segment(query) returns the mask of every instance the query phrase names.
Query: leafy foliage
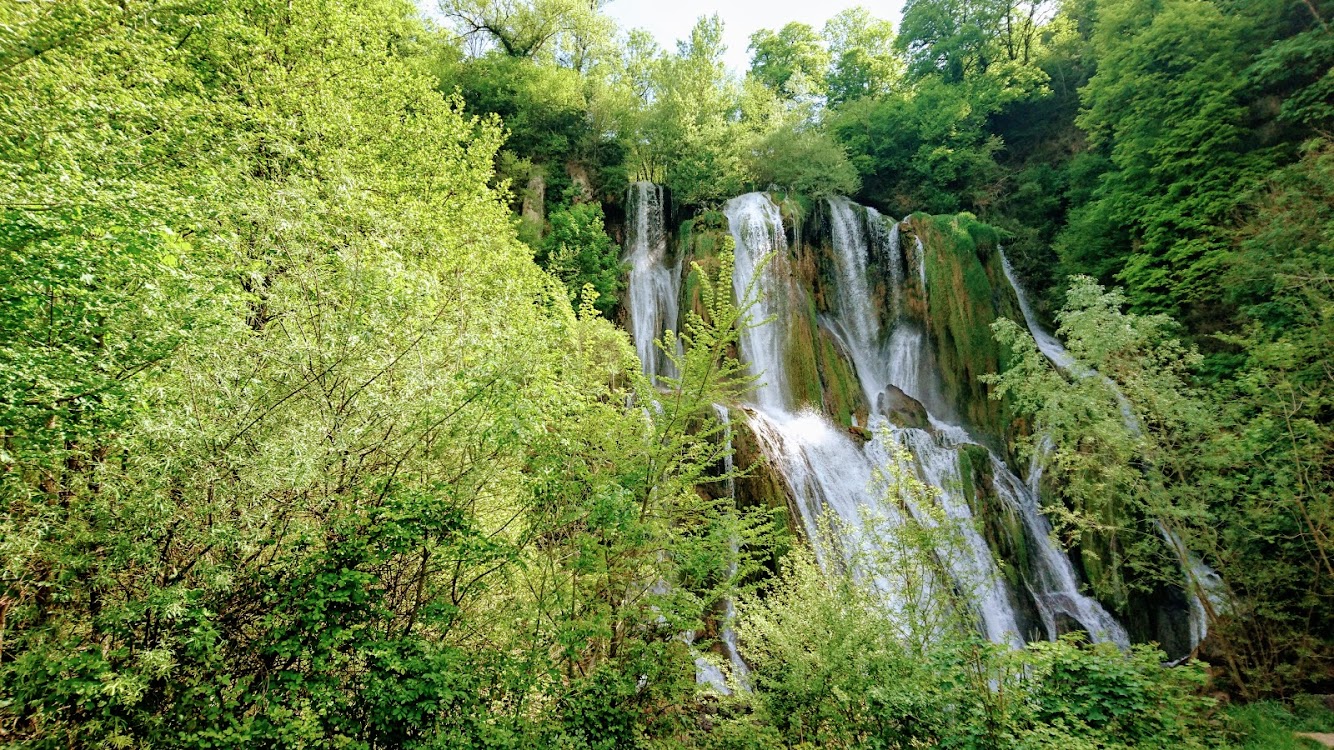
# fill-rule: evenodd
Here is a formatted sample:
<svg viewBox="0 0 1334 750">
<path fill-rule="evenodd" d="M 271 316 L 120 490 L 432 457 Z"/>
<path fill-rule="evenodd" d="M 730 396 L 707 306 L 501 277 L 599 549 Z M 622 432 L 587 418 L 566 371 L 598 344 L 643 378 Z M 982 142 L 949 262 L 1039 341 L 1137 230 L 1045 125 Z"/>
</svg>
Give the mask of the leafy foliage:
<svg viewBox="0 0 1334 750">
<path fill-rule="evenodd" d="M 0 723 L 5 741 L 28 746 L 494 747 L 624 742 L 672 726 L 659 709 L 683 703 L 694 689 L 692 657 L 674 635 L 695 624 L 740 574 L 767 523 L 695 493 L 722 455 L 710 404 L 735 397 L 744 380 L 727 355 L 740 319 L 729 297 L 710 296 L 713 328 L 695 318 L 685 334 L 677 393 L 650 418 L 637 404 L 658 398 L 623 335 L 595 315 L 593 290 L 574 311 L 561 284 L 539 270 L 515 235 L 503 196 L 488 186 L 502 135 L 493 121 L 472 119 L 434 89 L 432 41 L 400 2 L 309 3 L 215 3 L 199 9 L 89 5 L 67 15 L 7 18 L 35 49 L 63 40 L 3 71 L 3 317 L 0 322 L 3 602 Z M 596 205 L 555 222 L 583 251 L 607 254 Z"/>
<path fill-rule="evenodd" d="M 623 284 L 618 248 L 605 232 L 603 209 L 599 203 L 579 203 L 554 211 L 549 218 L 551 231 L 542 241 L 542 247 L 536 259 L 545 269 L 565 283 L 573 302 L 589 285 L 597 296 L 595 304 L 600 311 L 605 313 L 618 302 L 618 293 Z"/>
</svg>

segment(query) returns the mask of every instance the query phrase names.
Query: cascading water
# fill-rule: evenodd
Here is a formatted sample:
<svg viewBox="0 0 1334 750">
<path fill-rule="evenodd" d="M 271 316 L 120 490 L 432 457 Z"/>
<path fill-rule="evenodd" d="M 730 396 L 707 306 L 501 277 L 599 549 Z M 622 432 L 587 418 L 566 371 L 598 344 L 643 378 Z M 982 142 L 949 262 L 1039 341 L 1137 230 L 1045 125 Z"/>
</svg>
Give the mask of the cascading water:
<svg viewBox="0 0 1334 750">
<path fill-rule="evenodd" d="M 766 194 L 755 193 L 730 200 L 724 210 L 736 246 L 733 282 L 737 300 L 751 303 L 750 318 L 756 325 L 741 332 L 739 352 L 758 384 L 745 414 L 760 447 L 789 488 L 803 526 L 822 564 L 846 564 L 878 537 L 866 524 L 895 526 L 912 520 L 932 527 L 943 519 L 959 531 L 955 543 L 935 554 L 948 578 L 909 590 L 885 578 L 875 580 L 890 613 L 913 610 L 907 596 L 931 598 L 944 585 L 964 592 L 981 631 L 995 642 L 1019 646 L 1022 640 L 1012 594 L 973 516 L 960 466 L 961 452 L 983 450 L 963 428 L 947 423 L 952 404 L 944 397 L 925 324 L 905 312 L 908 284 L 927 292 L 925 248 L 920 238 L 904 249 L 898 224 L 843 199 L 829 201 L 835 275 L 828 313 L 819 320 L 845 354 L 870 406 L 874 439 L 865 443 L 814 409 L 798 410 L 786 361 L 795 319 L 809 308 L 808 292 L 796 283 L 779 208 Z M 1035 565 L 1025 578 L 1049 637 L 1057 635 L 1061 616 L 1077 622 L 1094 639 L 1126 644 L 1125 630 L 1096 601 L 1081 593 L 1072 563 L 1055 544 L 1035 495 L 993 452 L 987 450 L 994 493 L 1020 515 Z M 631 189 L 633 219 L 626 258 L 632 264 L 629 305 L 636 346 L 650 376 L 671 374 L 652 341 L 675 325 L 680 269 L 667 267 L 660 190 L 640 183 Z M 881 473 L 900 452 L 889 448 L 896 443 L 910 452 L 912 472 L 937 490 L 931 499 L 938 507 L 919 507 L 922 498 L 899 497 L 899 502 L 879 503 L 890 493 Z M 924 405 L 929 429 L 891 425 L 887 404 L 906 395 Z M 747 672 L 730 625 L 732 603 L 727 601 L 722 639 L 735 678 Z M 833 512 L 844 534 L 829 545 L 821 543 L 820 515 Z M 879 317 L 873 280 L 877 273 L 888 275 L 888 317 Z M 721 674 L 702 658 L 698 678 L 719 686 Z M 730 413 L 720 406 L 717 412 L 730 438 Z M 1026 320 L 1032 314 L 1020 294 Z M 1050 336 L 1042 344 L 1061 346 Z"/>
<path fill-rule="evenodd" d="M 733 625 L 736 613 L 734 600 L 730 596 L 724 599 L 724 615 L 721 633 L 721 638 L 730 661 L 734 678 L 739 684 L 744 686 L 750 669 L 740 654 L 737 635 Z M 723 436 L 725 441 L 724 466 L 728 495 L 735 507 L 736 501 L 736 484 L 734 474 L 733 437 L 730 410 L 723 404 L 714 404 L 714 409 L 723 428 Z M 728 570 L 729 579 L 737 574 L 737 564 L 734 559 Z M 730 552 L 735 556 L 738 552 L 736 541 L 732 540 Z"/>
<path fill-rule="evenodd" d="M 735 198 L 724 207 L 736 245 L 733 284 L 738 301 L 757 295 L 750 312 L 752 321 L 766 323 L 748 328 L 741 335 L 740 350 L 751 374 L 759 379 L 749 423 L 766 455 L 789 484 L 808 538 L 819 540 L 818 517 L 825 512 L 833 512 L 848 534 L 842 541 L 844 553 L 851 557 L 862 540 L 863 514 L 876 468 L 861 446 L 846 432 L 813 411 L 794 413 L 789 409 L 786 368 L 784 362 L 786 326 L 785 314 L 793 302 L 781 213 L 766 194 L 755 193 Z M 815 543 L 816 554 L 827 563 L 829 551 Z M 891 610 L 901 610 L 901 602 L 890 601 Z"/>
<path fill-rule="evenodd" d="M 1117 402 L 1127 429 L 1137 435 L 1141 428 L 1130 403 L 1114 381 L 1075 360 L 1058 340 L 1042 327 L 1033 310 L 1025 292 L 1004 252 L 1002 247 L 999 251 L 1005 276 L 1014 291 L 1027 326 L 1039 349 L 1059 371 L 1076 378 L 1099 377 L 1109 388 Z M 1219 575 L 1186 549 L 1182 540 L 1159 522 L 1154 522 L 1161 536 L 1182 562 L 1188 578 L 1187 586 L 1190 620 L 1191 651 L 1195 650 L 1208 634 L 1208 612 L 1204 599 L 1217 608 L 1225 607 L 1224 585 Z M 1042 468 L 1053 447 L 1050 440 L 1043 439 L 1035 453 L 1030 473 L 1029 488 L 1033 497 L 1037 497 L 1038 486 Z"/>
<path fill-rule="evenodd" d="M 920 237 L 915 238 L 914 257 L 914 262 L 918 273 L 919 281 L 922 290 L 925 295 L 927 283 L 927 278 L 925 262 L 925 247 Z"/>
<path fill-rule="evenodd" d="M 1002 269 L 1007 280 L 1014 291 L 1027 327 L 1034 339 L 1040 352 L 1062 371 L 1073 371 L 1076 366 L 1076 362 L 1059 341 L 1042 327 L 1027 297 L 1018 281 L 1012 266 L 1004 252 L 1002 248 L 999 252 L 1002 262 Z"/>
<path fill-rule="evenodd" d="M 881 328 L 878 316 L 867 311 L 873 300 L 867 269 L 870 246 L 868 226 L 883 225 L 881 216 L 869 208 L 867 220 L 863 221 L 851 203 L 844 199 L 830 199 L 831 231 L 837 269 L 838 286 L 836 328 L 851 358 L 869 402 L 873 404 L 888 382 L 884 366 L 885 358 L 881 350 Z M 860 252 L 849 249 L 860 248 Z"/>
<path fill-rule="evenodd" d="M 630 186 L 627 197 L 627 215 L 632 218 L 627 227 L 627 252 L 625 260 L 630 266 L 627 298 L 632 336 L 645 373 L 656 383 L 659 376 L 675 376 L 675 368 L 655 343 L 666 330 L 677 331 L 681 269 L 680 260 L 673 266 L 667 265 L 668 236 L 666 229 L 666 210 L 662 188 L 649 182 L 639 182 Z"/>
<path fill-rule="evenodd" d="M 1097 601 L 1081 592 L 1077 575 L 1069 557 L 1053 542 L 1051 524 L 1041 512 L 1037 492 L 1041 470 L 1037 462 L 1030 471 L 1030 485 L 1022 485 L 994 453 L 991 457 L 996 492 L 1002 500 L 1017 510 L 1023 522 L 1030 547 L 1035 553 L 1032 560 L 1032 575 L 1029 582 L 1030 592 L 1037 606 L 1049 638 L 1055 640 L 1060 634 L 1059 616 L 1065 616 L 1078 623 L 1094 642 L 1109 641 L 1123 648 L 1129 648 L 1129 638 L 1123 626 Z"/>
<path fill-rule="evenodd" d="M 919 329 L 896 325 L 887 357 L 880 346 L 881 328 L 868 283 L 867 266 L 872 249 L 865 226 L 883 225 L 883 217 L 868 208 L 864 224 L 855 205 L 843 199 L 830 199 L 832 247 L 839 273 L 837 325 L 869 404 L 878 404 L 886 385 L 893 385 L 921 401 L 923 394 L 922 364 L 927 361 L 926 338 Z M 910 449 L 915 459 L 916 471 L 927 485 L 937 488 L 939 504 L 963 536 L 963 549 L 940 550 L 939 557 L 947 566 L 956 585 L 968 593 L 987 636 L 994 642 L 1022 646 L 1022 640 L 1012 604 L 989 547 L 978 531 L 967 502 L 957 494 L 961 482 L 957 444 L 971 441 L 962 430 L 937 423 L 936 435 L 920 429 L 894 427 L 881 417 L 874 417 L 877 442 L 887 433 Z M 934 526 L 934 516 L 909 503 L 917 522 Z"/>
<path fill-rule="evenodd" d="M 734 291 L 738 301 L 754 301 L 749 310 L 751 320 L 762 325 L 752 325 L 742 332 L 740 345 L 751 374 L 759 379 L 755 393 L 757 405 L 768 410 L 784 410 L 787 406 L 786 370 L 782 358 L 786 328 L 784 315 L 791 293 L 791 283 L 787 275 L 786 242 L 779 208 L 763 193 L 752 193 L 730 200 L 723 209 L 736 244 L 733 279 Z M 767 258 L 771 260 L 760 272 Z"/>
</svg>

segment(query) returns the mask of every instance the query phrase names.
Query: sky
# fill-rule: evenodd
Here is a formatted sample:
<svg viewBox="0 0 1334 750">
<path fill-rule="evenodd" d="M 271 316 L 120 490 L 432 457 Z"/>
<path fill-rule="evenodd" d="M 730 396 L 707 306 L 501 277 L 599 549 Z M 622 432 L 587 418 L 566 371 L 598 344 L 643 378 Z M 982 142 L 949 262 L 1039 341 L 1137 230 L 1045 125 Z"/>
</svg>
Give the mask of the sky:
<svg viewBox="0 0 1334 750">
<path fill-rule="evenodd" d="M 651 31 L 664 49 L 673 50 L 677 40 L 684 39 L 700 16 L 718 13 L 724 22 L 728 49 L 726 56 L 728 66 L 739 73 L 749 68 L 748 44 L 750 35 L 761 28 L 778 29 L 792 21 L 805 22 L 819 31 L 830 17 L 847 8 L 862 5 L 876 17 L 891 20 L 897 28 L 903 0 L 748 0 L 613 0 L 604 9 L 622 29 L 643 28 Z"/>
</svg>

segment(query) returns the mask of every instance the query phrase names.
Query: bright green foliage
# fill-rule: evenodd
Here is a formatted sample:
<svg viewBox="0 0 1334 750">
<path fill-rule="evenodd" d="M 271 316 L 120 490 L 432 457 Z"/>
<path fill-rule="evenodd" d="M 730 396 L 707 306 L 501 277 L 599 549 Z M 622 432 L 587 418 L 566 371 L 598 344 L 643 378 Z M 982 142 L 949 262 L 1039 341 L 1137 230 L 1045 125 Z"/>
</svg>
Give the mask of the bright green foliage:
<svg viewBox="0 0 1334 750">
<path fill-rule="evenodd" d="M 919 77 L 939 73 L 948 81 L 957 82 L 971 76 L 983 76 L 998 57 L 992 43 L 1000 26 L 1006 3 L 995 0 L 911 0 L 906 3 L 897 46 L 907 54 L 910 72 Z"/>
<path fill-rule="evenodd" d="M 1086 109 L 1079 122 L 1096 144 L 1105 145 L 1114 169 L 1103 177 L 1093 202 L 1079 210 L 1065 243 L 1068 264 L 1078 267 L 1083 249 L 1107 247 L 1084 239 L 1101 235 L 1115 244 L 1106 250 L 1121 258 L 1118 272 L 1136 303 L 1145 310 L 1179 312 L 1212 303 L 1220 293 L 1217 282 L 1225 247 L 1221 226 L 1254 169 L 1243 154 L 1242 104 L 1237 97 L 1242 65 L 1239 26 L 1206 0 L 1175 0 L 1165 3 L 1122 0 L 1101 4 L 1093 44 L 1099 69 L 1082 93 Z"/>
<path fill-rule="evenodd" d="M 1226 727 L 1233 743 L 1226 746 L 1249 750 L 1311 750 L 1311 740 L 1299 738 L 1296 732 L 1327 733 L 1334 727 L 1334 709 L 1320 701 L 1318 696 L 1298 696 L 1289 704 L 1272 701 L 1230 706 L 1226 713 Z"/>
<path fill-rule="evenodd" d="M 1001 176 L 993 155 L 1001 146 L 998 140 L 988 137 L 982 127 L 991 109 L 981 85 L 949 86 L 931 77 L 920 82 L 913 90 L 897 91 L 881 99 L 863 99 L 844 106 L 830 117 L 829 129 L 844 143 L 862 179 L 863 191 L 875 204 L 888 206 L 899 216 L 917 209 L 940 213 L 988 205 L 995 182 Z"/>
<path fill-rule="evenodd" d="M 432 42 L 405 2 L 216 2 L 195 6 L 85 3 L 6 11 L 6 33 L 30 50 L 0 71 L 0 240 L 0 386 L 0 550 L 4 631 L 0 709 L 4 740 L 29 747 L 447 747 L 620 746 L 674 726 L 665 707 L 683 704 L 694 690 L 692 654 L 676 637 L 747 573 L 761 524 L 695 492 L 722 453 L 710 404 L 735 399 L 746 381 L 729 358 L 739 317 L 728 295 L 705 295 L 716 327 L 688 320 L 676 393 L 662 396 L 642 377 L 626 337 L 594 314 L 595 290 L 573 311 L 564 287 L 539 269 L 515 235 L 503 196 L 488 187 L 502 134 L 492 122 L 469 119 L 434 87 Z M 571 213 L 570 234 L 589 238 L 598 210 Z"/>
<path fill-rule="evenodd" d="M 610 31 L 610 23 L 597 13 L 599 3 L 586 0 L 438 0 L 440 10 L 446 18 L 456 25 L 460 34 L 476 44 L 492 45 L 507 56 L 519 58 L 556 58 L 576 69 L 582 69 L 590 50 L 605 39 Z"/>
<path fill-rule="evenodd" d="M 910 73 L 917 77 L 938 75 L 948 82 L 959 82 L 970 78 L 995 75 L 1003 79 L 1018 74 L 1023 75 L 1039 54 L 1041 26 L 1047 21 L 1054 4 L 1048 0 L 907 0 L 896 45 L 907 57 Z"/>
<path fill-rule="evenodd" d="M 1236 468 L 1230 475 L 1235 501 L 1217 504 L 1215 512 L 1225 519 L 1217 546 L 1236 560 L 1232 584 L 1246 590 L 1246 630 L 1232 636 L 1247 646 L 1249 677 L 1271 690 L 1290 680 L 1329 674 L 1332 611 L 1328 611 L 1334 554 L 1334 432 L 1329 415 L 1334 408 L 1334 382 L 1329 369 L 1329 342 L 1334 339 L 1334 155 L 1326 143 L 1312 142 L 1300 162 L 1277 174 L 1273 184 L 1253 198 L 1256 210 L 1227 278 L 1248 325 L 1237 341 L 1245 355 L 1236 379 L 1219 390 L 1236 437 L 1223 445 L 1222 464 Z M 1303 611 L 1317 612 L 1307 624 Z"/>
<path fill-rule="evenodd" d="M 565 283 L 572 301 L 577 301 L 587 284 L 597 293 L 596 308 L 604 313 L 617 304 L 619 292 L 623 284 L 619 249 L 605 231 L 603 210 L 600 203 L 578 203 L 555 210 L 549 217 L 550 231 L 542 241 L 536 260 L 542 267 Z"/>
<path fill-rule="evenodd" d="M 1123 611 L 1130 603 L 1132 579 L 1142 585 L 1179 580 L 1182 561 L 1154 528 L 1154 522 L 1193 541 L 1210 528 L 1209 512 L 1193 481 L 1208 465 L 1207 458 L 1193 451 L 1220 427 L 1197 392 L 1188 385 L 1191 368 L 1199 364 L 1199 356 L 1170 337 L 1171 321 L 1163 316 L 1139 316 L 1123 312 L 1125 298 L 1119 291 L 1108 292 L 1086 277 L 1075 280 L 1059 318 L 1062 335 L 1077 364 L 1069 374 L 1055 371 L 1024 330 L 1011 320 L 998 320 L 993 327 L 1000 342 L 1010 351 L 1012 367 L 993 381 L 999 397 L 1013 397 L 1016 410 L 1032 418 L 1037 435 L 1050 439 L 1055 447 L 1047 460 L 1058 476 L 1054 482 L 1066 504 L 1051 511 L 1066 533 L 1079 540 L 1083 564 L 1097 593 Z"/>
<path fill-rule="evenodd" d="M 540 163 L 550 163 L 579 150 L 588 136 L 584 113 L 587 105 L 579 74 L 565 68 L 540 64 L 534 60 L 492 53 L 478 58 L 441 65 L 441 90 L 447 93 L 457 88 L 463 96 L 469 111 L 479 114 L 494 114 L 501 118 L 507 131 L 506 147 L 517 154 Z"/>
<path fill-rule="evenodd" d="M 831 66 L 825 77 L 829 105 L 835 106 L 869 96 L 876 96 L 888 93 L 900 77 L 902 65 L 893 52 L 894 31 L 891 23 L 874 17 L 864 8 L 859 6 L 839 12 L 826 23 L 822 33 L 832 60 Z"/>
<path fill-rule="evenodd" d="M 680 41 L 675 54 L 664 55 L 642 38 L 626 50 L 625 77 L 617 84 L 632 108 L 625 120 L 630 126 L 627 171 L 637 179 L 656 181 L 669 187 L 678 203 L 689 206 L 717 203 L 740 192 L 745 182 L 742 145 L 747 136 L 737 120 L 743 91 L 728 73 L 721 57 L 725 51 L 722 21 L 716 16 L 700 18 L 687 40 Z"/>
<path fill-rule="evenodd" d="M 757 35 L 755 74 L 740 82 L 724 68 L 721 20 L 705 17 L 669 55 L 641 31 L 617 38 L 598 1 L 446 0 L 441 7 L 457 36 L 423 26 L 405 0 L 41 0 L 0 4 L 0 742 L 26 747 L 769 747 L 791 745 L 994 748 L 1191 747 L 1209 733 L 1197 667 L 1164 671 L 1158 654 L 1059 642 L 1008 654 L 979 642 L 936 553 L 959 541 L 948 524 L 873 530 L 880 554 L 855 553 L 854 570 L 876 569 L 908 597 L 910 617 L 894 619 L 867 579 L 796 552 L 765 595 L 741 600 L 742 645 L 755 668 L 754 693 L 700 712 L 687 630 L 713 634 L 723 598 L 758 576 L 783 519 L 781 478 L 761 465 L 740 513 L 718 490 L 726 448 L 712 404 L 742 401 L 750 381 L 732 357 L 748 306 L 732 304 L 728 236 L 717 212 L 695 216 L 682 332 L 661 342 L 681 377 L 649 383 L 624 335 L 602 318 L 618 301 L 617 251 L 603 226 L 630 175 L 667 184 L 684 219 L 751 187 L 783 187 L 789 216 L 820 195 L 853 192 L 891 213 L 970 211 L 1014 234 L 1020 268 L 1054 282 L 1057 266 L 1128 285 L 1124 296 L 1080 279 L 1045 296 L 1068 302 L 1059 322 L 1073 356 L 1105 375 L 1053 372 L 1016 325 L 998 323 L 1003 350 L 985 338 L 998 282 L 993 231 L 965 216 L 929 268 L 935 338 L 969 416 L 998 430 L 1000 407 L 978 413 L 979 371 L 1014 363 L 994 382 L 1056 446 L 1047 475 L 1059 528 L 1097 592 L 1126 609 L 1183 583 L 1180 555 L 1161 540 L 1160 522 L 1223 574 L 1228 604 L 1208 609 L 1218 681 L 1248 697 L 1329 685 L 1334 641 L 1331 329 L 1331 198 L 1330 0 L 912 0 L 896 48 L 890 26 L 858 8 L 835 15 L 819 37 L 800 23 Z M 866 406 L 812 306 L 802 310 L 792 369 L 806 396 L 848 422 Z M 890 483 L 928 508 L 927 491 L 890 466 Z M 1127 314 L 1125 306 L 1183 314 L 1184 331 L 1166 317 Z M 1210 346 L 1208 361 L 1177 341 L 1185 333 Z"/>
<path fill-rule="evenodd" d="M 1073 638 L 1013 652 L 978 640 L 966 618 L 965 595 L 956 599 L 940 593 L 941 568 L 934 552 L 962 542 L 947 521 L 938 518 L 936 527 L 887 523 L 885 517 L 870 511 L 864 521 L 872 542 L 849 563 L 858 571 L 827 572 L 806 549 L 792 552 L 765 599 L 744 599 L 739 633 L 751 659 L 755 716 L 777 728 L 787 746 L 916 748 L 1052 748 L 1201 747 L 1211 700 L 1195 694 L 1206 678 L 1202 665 L 1174 669 L 1161 667 L 1162 654 L 1149 646 L 1123 653 L 1111 645 L 1089 646 Z M 929 509 L 931 491 L 898 466 L 892 463 L 886 477 L 888 495 Z M 894 586 L 896 606 L 872 585 L 878 579 Z"/>
<path fill-rule="evenodd" d="M 757 186 L 767 189 L 771 187 L 815 198 L 837 195 L 850 195 L 857 192 L 860 182 L 856 171 L 843 148 L 838 142 L 819 130 L 786 125 L 758 139 L 749 157 L 751 176 Z"/>
<path fill-rule="evenodd" d="M 1334 121 L 1334 65 L 1334 35 L 1327 26 L 1317 26 L 1278 41 L 1258 55 L 1246 72 L 1251 88 L 1271 95 L 1275 92 L 1284 92 L 1279 120 L 1316 131 L 1328 132 Z"/>
<path fill-rule="evenodd" d="M 738 105 L 739 92 L 726 71 L 722 57 L 727 47 L 722 42 L 722 21 L 716 16 L 701 18 L 692 30 L 690 39 L 679 43 L 677 54 L 663 60 L 659 73 L 658 103 L 651 117 L 659 122 L 656 145 L 664 155 L 664 181 L 674 192 L 675 198 L 688 205 L 721 201 L 741 192 L 744 177 L 737 139 L 741 134 L 733 118 Z"/>
<path fill-rule="evenodd" d="M 750 75 L 786 98 L 794 98 L 823 90 L 825 71 L 830 63 L 830 53 L 824 47 L 819 36 L 810 25 L 795 22 L 789 24 L 776 33 L 767 29 L 762 29 L 751 36 L 750 44 L 751 60 Z"/>
</svg>

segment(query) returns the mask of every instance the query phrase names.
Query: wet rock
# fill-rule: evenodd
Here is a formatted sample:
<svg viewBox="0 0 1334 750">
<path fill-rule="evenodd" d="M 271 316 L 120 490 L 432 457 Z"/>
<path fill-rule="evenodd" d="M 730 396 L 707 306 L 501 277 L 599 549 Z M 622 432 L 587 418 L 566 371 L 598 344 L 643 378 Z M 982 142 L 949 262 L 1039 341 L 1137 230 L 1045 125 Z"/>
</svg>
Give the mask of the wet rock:
<svg viewBox="0 0 1334 750">
<path fill-rule="evenodd" d="M 877 400 L 877 411 L 883 414 L 895 425 L 904 428 L 929 429 L 929 421 L 926 409 L 921 403 L 909 396 L 896 386 L 890 384 L 880 395 Z"/>
</svg>

